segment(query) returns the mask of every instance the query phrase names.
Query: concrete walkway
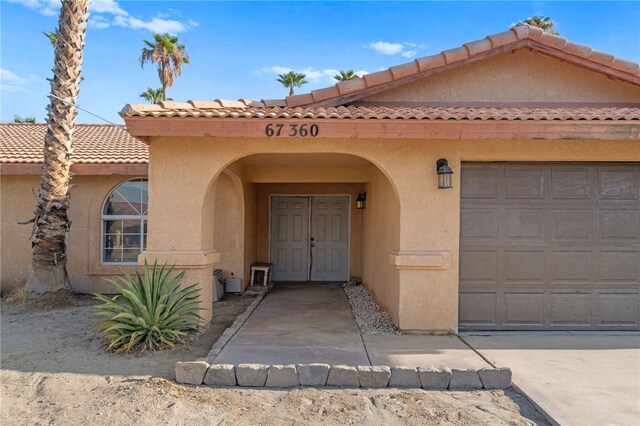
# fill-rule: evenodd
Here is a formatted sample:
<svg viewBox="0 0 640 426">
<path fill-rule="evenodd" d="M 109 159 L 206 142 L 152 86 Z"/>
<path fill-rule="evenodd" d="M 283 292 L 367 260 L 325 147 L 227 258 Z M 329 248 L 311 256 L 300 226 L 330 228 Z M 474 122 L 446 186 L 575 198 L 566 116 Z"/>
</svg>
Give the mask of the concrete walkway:
<svg viewBox="0 0 640 426">
<path fill-rule="evenodd" d="M 464 340 L 497 366 L 509 366 L 513 372 L 513 382 L 549 416 L 561 425 L 637 425 L 640 421 L 640 334 L 608 335 L 601 333 L 567 333 L 560 335 L 523 333 L 514 335 L 464 336 Z"/>
<path fill-rule="evenodd" d="M 337 365 L 378 365 L 435 366 L 455 368 L 483 368 L 489 365 L 455 336 L 420 336 L 360 335 L 345 294 L 340 285 L 328 284 L 277 284 L 256 309 L 246 322 L 215 359 L 215 363 L 238 364 L 242 363 L 285 364 L 323 363 Z"/>
</svg>

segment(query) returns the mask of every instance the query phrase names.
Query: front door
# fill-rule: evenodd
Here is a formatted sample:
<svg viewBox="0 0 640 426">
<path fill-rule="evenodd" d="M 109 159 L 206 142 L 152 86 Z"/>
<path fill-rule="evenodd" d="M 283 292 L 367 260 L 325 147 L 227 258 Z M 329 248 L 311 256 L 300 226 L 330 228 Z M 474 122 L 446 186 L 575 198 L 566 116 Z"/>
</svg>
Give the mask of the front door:
<svg viewBox="0 0 640 426">
<path fill-rule="evenodd" d="M 310 281 L 338 281 L 348 279 L 348 230 L 349 232 L 348 221 L 349 208 L 348 197 L 342 196 L 312 196 L 311 211 L 311 264 Z"/>
<path fill-rule="evenodd" d="M 273 281 L 343 281 L 348 279 L 349 225 L 349 196 L 312 196 L 307 197 L 293 196 L 274 196 L 271 203 L 271 230 L 270 253 L 271 262 L 274 264 L 272 277 Z"/>
</svg>

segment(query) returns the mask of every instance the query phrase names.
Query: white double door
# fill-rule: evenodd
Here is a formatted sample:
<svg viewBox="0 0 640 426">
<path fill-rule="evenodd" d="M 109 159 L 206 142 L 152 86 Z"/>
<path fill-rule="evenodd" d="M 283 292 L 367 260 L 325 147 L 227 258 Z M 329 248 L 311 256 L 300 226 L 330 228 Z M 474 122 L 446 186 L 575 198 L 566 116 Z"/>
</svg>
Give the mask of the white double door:
<svg viewBox="0 0 640 426">
<path fill-rule="evenodd" d="M 272 280 L 277 281 L 346 281 L 349 277 L 349 196 L 273 196 L 271 200 L 270 257 L 273 267 Z"/>
</svg>

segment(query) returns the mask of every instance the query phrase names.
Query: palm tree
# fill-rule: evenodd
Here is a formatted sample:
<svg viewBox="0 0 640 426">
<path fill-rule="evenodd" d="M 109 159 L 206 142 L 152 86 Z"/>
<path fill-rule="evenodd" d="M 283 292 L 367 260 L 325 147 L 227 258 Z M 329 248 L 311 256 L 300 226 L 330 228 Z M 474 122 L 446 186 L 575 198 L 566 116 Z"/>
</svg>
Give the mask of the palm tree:
<svg viewBox="0 0 640 426">
<path fill-rule="evenodd" d="M 162 88 L 154 89 L 150 87 L 149 86 L 147 90 L 146 91 L 139 94 L 139 97 L 144 99 L 150 103 L 156 104 L 161 102 L 163 99 L 163 90 Z"/>
<path fill-rule="evenodd" d="M 46 36 L 49 40 L 54 50 L 57 45 L 58 39 L 57 28 L 55 31 L 51 32 L 42 32 L 42 34 Z"/>
<path fill-rule="evenodd" d="M 183 64 L 189 64 L 189 55 L 184 45 L 180 44 L 178 37 L 167 33 L 162 34 L 152 33 L 155 43 L 143 40 L 146 45 L 142 50 L 140 58 L 141 67 L 143 68 L 146 62 L 157 64 L 159 79 L 162 85 L 162 100 L 167 100 L 166 93 L 167 87 L 172 87 L 174 83 L 174 77 L 180 76 L 181 72 L 181 68 Z"/>
<path fill-rule="evenodd" d="M 359 78 L 359 76 L 352 70 L 345 71 L 341 70 L 340 69 L 339 73 L 333 76 L 334 79 L 339 82 L 351 80 Z"/>
<path fill-rule="evenodd" d="M 522 22 L 531 26 L 539 28 L 546 32 L 551 34 L 558 35 L 559 33 L 555 31 L 555 22 L 549 17 L 538 16 L 534 16 L 522 21 Z"/>
<path fill-rule="evenodd" d="M 306 75 L 303 73 L 298 73 L 291 71 L 285 74 L 279 74 L 277 80 L 279 82 L 285 87 L 290 89 L 289 92 L 289 96 L 294 95 L 294 87 L 300 87 L 304 84 L 309 83 L 305 79 Z"/>
<path fill-rule="evenodd" d="M 70 0 L 61 2 L 54 63 L 50 102 L 47 108 L 47 130 L 44 137 L 44 159 L 34 216 L 32 220 L 34 227 L 31 239 L 33 251 L 32 266 L 26 288 L 28 292 L 43 293 L 70 288 L 66 267 L 67 260 L 66 235 L 70 227 L 70 222 L 68 217 L 70 172 L 74 120 L 77 113 L 76 103 L 81 79 L 81 71 L 90 0 Z"/>
<path fill-rule="evenodd" d="M 15 115 L 14 118 L 14 123 L 36 123 L 36 118 L 34 117 L 22 117 L 18 115 Z"/>
</svg>

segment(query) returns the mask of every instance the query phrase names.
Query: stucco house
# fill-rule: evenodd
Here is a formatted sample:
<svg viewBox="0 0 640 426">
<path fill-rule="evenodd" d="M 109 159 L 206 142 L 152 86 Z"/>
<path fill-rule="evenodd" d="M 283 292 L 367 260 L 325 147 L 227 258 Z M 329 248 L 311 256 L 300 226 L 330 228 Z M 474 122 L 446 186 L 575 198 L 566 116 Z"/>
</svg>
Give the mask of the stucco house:
<svg viewBox="0 0 640 426">
<path fill-rule="evenodd" d="M 255 262 L 273 262 L 273 281 L 341 282 L 359 276 L 402 330 L 439 333 L 463 330 L 640 330 L 640 65 L 525 25 L 325 89 L 276 100 L 162 102 L 158 105 L 128 105 L 120 112 L 132 137 L 125 152 L 110 148 L 94 170 L 78 162 L 72 206 L 70 272 L 80 291 L 105 289 L 99 278 L 116 272 L 118 266 L 134 267 L 145 259 L 166 261 L 187 272 L 187 280 L 200 283 L 205 300 L 211 300 L 213 269 L 220 268 L 248 282 L 250 266 Z M 13 219 L 28 217 L 33 203 L 29 188 L 37 186 L 36 167 L 2 165 L 2 280 L 28 268 L 28 231 L 18 231 Z"/>
</svg>

